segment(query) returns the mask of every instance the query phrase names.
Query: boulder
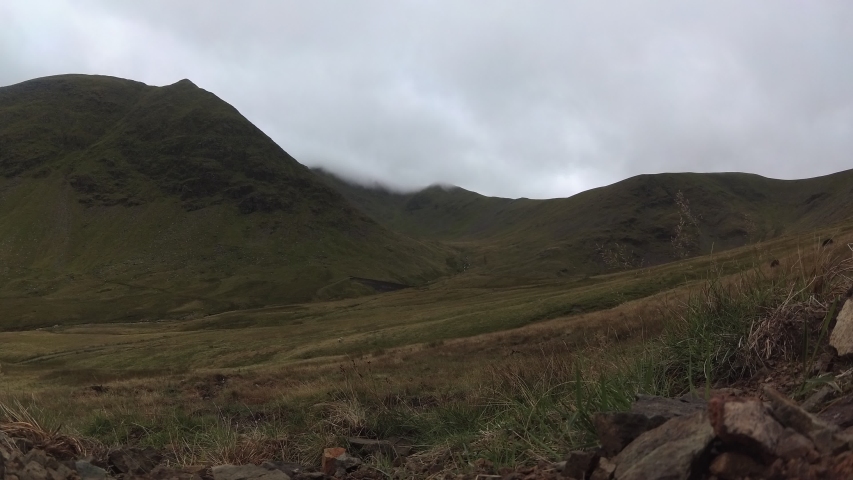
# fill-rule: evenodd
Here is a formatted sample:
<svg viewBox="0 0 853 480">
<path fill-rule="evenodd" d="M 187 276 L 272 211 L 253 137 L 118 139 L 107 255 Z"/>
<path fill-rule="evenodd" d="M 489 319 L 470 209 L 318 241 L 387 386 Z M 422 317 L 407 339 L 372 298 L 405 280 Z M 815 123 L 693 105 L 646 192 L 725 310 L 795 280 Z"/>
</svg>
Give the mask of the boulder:
<svg viewBox="0 0 853 480">
<path fill-rule="evenodd" d="M 290 480 L 290 477 L 283 472 L 277 469 L 269 469 L 251 464 L 238 466 L 232 465 L 221 465 L 212 468 L 213 480 Z"/>
<path fill-rule="evenodd" d="M 705 456 L 714 436 L 714 432 L 709 423 L 706 412 L 700 411 L 691 415 L 672 418 L 659 427 L 641 434 L 613 459 L 616 466 L 614 476 L 615 480 L 678 480 L 691 478 L 694 467 Z"/>
<path fill-rule="evenodd" d="M 848 298 L 837 317 L 836 324 L 831 333 L 829 342 L 831 346 L 835 348 L 839 356 L 850 355 L 853 351 L 853 301 Z"/>
<path fill-rule="evenodd" d="M 675 399 L 653 396 L 639 395 L 628 412 L 608 412 L 595 414 L 592 419 L 603 453 L 607 456 L 612 456 L 618 453 L 627 445 L 643 433 L 655 428 L 676 417 L 690 415 L 705 409 L 705 402 L 694 399 Z"/>
</svg>

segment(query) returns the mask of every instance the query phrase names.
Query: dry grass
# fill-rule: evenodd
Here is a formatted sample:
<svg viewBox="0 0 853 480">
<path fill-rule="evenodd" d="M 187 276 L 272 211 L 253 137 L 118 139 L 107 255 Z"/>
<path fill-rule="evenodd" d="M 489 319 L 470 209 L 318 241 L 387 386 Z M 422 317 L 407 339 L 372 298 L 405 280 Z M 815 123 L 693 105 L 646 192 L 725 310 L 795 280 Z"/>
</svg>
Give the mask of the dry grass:
<svg viewBox="0 0 853 480">
<path fill-rule="evenodd" d="M 11 405 L 0 403 L 0 432 L 12 439 L 23 439 L 30 448 L 38 448 L 59 459 L 73 459 L 88 455 L 94 455 L 103 451 L 103 447 L 96 441 L 78 436 L 63 434 L 56 430 L 48 430 L 44 428 L 30 411 L 19 402 L 15 402 Z"/>
<path fill-rule="evenodd" d="M 730 377 L 734 365 L 762 361 L 768 351 L 757 347 L 771 341 L 771 356 L 795 358 L 802 342 L 801 322 L 820 326 L 811 338 L 818 339 L 833 300 L 849 283 L 849 253 L 839 237 L 836 247 L 778 257 L 784 267 L 772 269 L 765 257 L 751 273 L 734 275 L 726 257 L 704 263 L 685 263 L 695 269 L 704 264 L 708 282 L 685 281 L 680 287 L 639 300 L 623 302 L 614 308 L 541 321 L 519 328 L 459 338 L 436 339 L 434 334 L 419 343 L 406 343 L 354 354 L 343 353 L 283 363 L 279 361 L 239 368 L 208 367 L 125 379 L 104 379 L 105 392 L 94 391 L 86 379 L 58 383 L 53 376 L 34 377 L 31 382 L 42 386 L 21 403 L 37 416 L 47 413 L 51 421 L 27 422 L 49 435 L 92 436 L 109 448 L 124 444 L 161 447 L 176 464 L 253 463 L 272 458 L 316 465 L 324 447 L 344 445 L 346 436 L 404 437 L 417 444 L 411 462 L 428 467 L 437 463 L 462 470 L 480 456 L 500 466 L 560 458 L 567 450 L 592 443 L 590 416 L 600 410 L 627 408 L 636 393 L 679 393 L 712 372 L 717 380 Z M 168 349 L 191 337 L 213 341 L 222 330 L 183 332 L 168 324 Z M 528 294 L 532 305 L 549 300 L 552 287 L 542 290 L 511 289 L 515 309 Z M 129 341 L 93 351 L 108 361 L 117 355 L 115 348 L 133 348 L 133 326 L 116 327 Z M 271 327 L 228 331 L 234 344 L 248 334 L 271 343 Z M 23 396 L 8 391 L 0 395 L 0 401 L 12 406 Z M 412 296 L 400 297 L 408 302 L 396 311 L 420 308 Z M 146 341 L 160 341 L 154 325 L 146 327 Z M 24 367 L 13 364 L 4 374 L 17 378 Z M 359 315 L 377 311 L 347 303 Z M 626 277 L 615 275 L 614 294 Z M 701 335 L 674 326 L 692 325 Z M 256 343 L 240 344 L 245 355 Z M 78 328 L 73 335 L 85 337 L 85 328 Z M 378 469 L 389 459 L 375 458 Z M 498 298 L 500 291 L 488 293 L 488 298 Z M 672 356 L 676 345 L 683 356 Z M 57 353 L 54 358 L 77 358 Z M 606 283 L 594 287 L 607 291 Z M 237 349 L 227 353 L 236 359 Z M 702 343 L 723 339 L 725 343 Z"/>
<path fill-rule="evenodd" d="M 799 275 L 793 275 L 798 280 L 790 283 L 782 300 L 754 323 L 745 345 L 751 356 L 765 360 L 776 358 L 789 361 L 808 353 L 808 341 L 818 345 L 825 339 L 829 327 L 845 298 L 850 296 L 850 289 L 853 284 L 853 258 L 846 254 L 845 248 L 820 248 L 807 259 L 801 254 L 792 268 Z"/>
</svg>

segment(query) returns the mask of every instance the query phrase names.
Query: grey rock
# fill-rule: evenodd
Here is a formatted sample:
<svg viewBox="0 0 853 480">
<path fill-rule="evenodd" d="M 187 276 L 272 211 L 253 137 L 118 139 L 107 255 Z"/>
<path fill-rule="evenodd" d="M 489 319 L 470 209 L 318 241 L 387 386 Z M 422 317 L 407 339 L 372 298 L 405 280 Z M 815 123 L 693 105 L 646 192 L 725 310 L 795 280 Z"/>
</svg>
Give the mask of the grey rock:
<svg viewBox="0 0 853 480">
<path fill-rule="evenodd" d="M 107 472 L 103 469 L 94 465 L 87 461 L 83 460 L 75 461 L 75 468 L 82 480 L 105 480 L 107 477 Z"/>
<path fill-rule="evenodd" d="M 826 385 L 813 394 L 806 400 L 802 403 L 801 408 L 808 412 L 812 412 L 816 410 L 818 406 L 824 403 L 836 390 L 831 386 Z"/>
<path fill-rule="evenodd" d="M 108 465 L 117 472 L 125 474 L 135 474 L 139 475 L 148 473 L 156 467 L 162 459 L 162 455 L 151 447 L 142 449 L 138 448 L 129 448 L 111 451 L 108 455 Z"/>
<path fill-rule="evenodd" d="M 838 437 L 839 429 L 836 425 L 829 424 L 812 415 L 801 408 L 795 403 L 775 390 L 767 386 L 762 390 L 770 403 L 773 416 L 783 425 L 791 428 L 811 440 L 819 452 L 823 454 L 836 454 L 838 449 L 846 446 L 846 442 Z"/>
<path fill-rule="evenodd" d="M 691 415 L 672 418 L 659 427 L 644 433 L 634 440 L 618 455 L 613 460 L 616 466 L 614 476 L 615 480 L 678 480 L 690 478 L 693 466 L 707 451 L 714 437 L 714 432 L 708 421 L 708 417 L 704 410 Z"/>
<path fill-rule="evenodd" d="M 221 465 L 212 468 L 212 473 L 214 480 L 290 480 L 289 476 L 280 470 L 276 469 L 270 469 L 250 464 L 237 466 L 233 465 Z"/>
<path fill-rule="evenodd" d="M 344 453 L 335 458 L 336 465 L 339 469 L 342 468 L 347 471 L 353 470 L 359 467 L 363 462 L 358 458 L 348 454 L 349 453 Z"/>
<path fill-rule="evenodd" d="M 271 461 L 267 461 L 260 466 L 269 470 L 279 470 L 283 472 L 287 475 L 291 477 L 304 472 L 305 467 L 299 464 L 294 463 Z"/>
<path fill-rule="evenodd" d="M 829 342 L 831 346 L 835 348 L 839 356 L 850 355 L 853 351 L 853 301 L 848 298 L 837 317 L 836 324 L 831 333 Z"/>
<path fill-rule="evenodd" d="M 655 428 L 676 417 L 690 415 L 705 409 L 705 402 L 694 398 L 688 399 L 675 399 L 651 396 L 639 395 L 629 412 L 608 412 L 595 414 L 592 419 L 598 437 L 605 455 L 610 456 L 617 454 L 627 445 L 643 433 Z"/>
</svg>

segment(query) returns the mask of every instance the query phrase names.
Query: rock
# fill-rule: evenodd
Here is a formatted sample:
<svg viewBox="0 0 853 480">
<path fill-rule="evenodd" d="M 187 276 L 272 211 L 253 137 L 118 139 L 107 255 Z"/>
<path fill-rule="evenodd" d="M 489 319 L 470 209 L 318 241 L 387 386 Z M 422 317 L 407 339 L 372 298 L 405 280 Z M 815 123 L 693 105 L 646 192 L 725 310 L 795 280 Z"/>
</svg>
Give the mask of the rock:
<svg viewBox="0 0 853 480">
<path fill-rule="evenodd" d="M 6 443 L 6 445 L 0 445 L 0 478 L 17 479 L 21 480 L 34 479 L 60 480 L 77 478 L 78 476 L 74 470 L 67 465 L 50 456 L 40 449 L 32 449 L 24 456 L 19 450 Z"/>
<path fill-rule="evenodd" d="M 819 456 L 814 446 L 813 442 L 801 434 L 790 428 L 786 428 L 785 431 L 779 440 L 775 452 L 776 456 L 786 460 L 794 458 L 811 458 Z"/>
<path fill-rule="evenodd" d="M 580 451 L 574 451 L 569 453 L 565 466 L 562 470 L 563 476 L 579 480 L 583 480 L 587 478 L 596 465 L 599 456 L 592 452 Z"/>
<path fill-rule="evenodd" d="M 136 448 L 130 448 L 110 451 L 107 458 L 109 466 L 118 473 L 129 474 L 145 474 L 153 470 L 162 459 L 162 454 L 149 447 L 144 449 Z"/>
<path fill-rule="evenodd" d="M 672 399 L 668 398 L 640 395 L 628 412 L 616 412 L 598 413 L 593 416 L 592 420 L 605 456 L 611 456 L 617 454 L 627 445 L 641 434 L 662 425 L 671 418 L 693 414 L 704 409 L 704 401 Z"/>
<path fill-rule="evenodd" d="M 269 469 L 250 464 L 237 466 L 233 465 L 221 465 L 212 468 L 213 480 L 290 480 L 290 477 L 283 472 L 277 469 Z"/>
<path fill-rule="evenodd" d="M 836 425 L 842 429 L 853 427 L 853 395 L 849 395 L 836 400 L 819 414 L 818 417 L 828 423 Z"/>
<path fill-rule="evenodd" d="M 820 389 L 803 402 L 800 408 L 808 412 L 812 412 L 836 391 L 833 387 L 827 385 Z"/>
<path fill-rule="evenodd" d="M 145 476 L 145 480 L 200 480 L 203 478 L 212 479 L 212 474 L 207 467 L 197 466 L 188 466 L 177 470 L 163 465 L 157 465 L 150 473 Z M 133 477 L 138 479 L 140 477 Z"/>
<path fill-rule="evenodd" d="M 89 461 L 81 460 L 75 461 L 75 468 L 80 476 L 81 480 L 104 480 L 107 478 L 107 474 L 106 470 L 91 464 Z"/>
<path fill-rule="evenodd" d="M 819 452 L 823 454 L 829 454 L 834 453 L 846 443 L 836 435 L 839 431 L 838 427 L 827 423 L 801 409 L 797 404 L 770 387 L 765 387 L 763 391 L 770 403 L 773 416 L 783 425 L 791 428 L 811 440 Z"/>
<path fill-rule="evenodd" d="M 336 460 L 338 456 L 346 454 L 346 450 L 341 447 L 335 447 L 333 448 L 328 448 L 324 449 L 322 461 L 322 471 L 327 475 L 334 476 L 337 469 Z"/>
<path fill-rule="evenodd" d="M 338 476 L 339 470 L 343 469 L 345 473 L 356 468 L 361 465 L 361 460 L 348 454 L 344 448 L 339 447 L 329 448 L 324 450 L 322 462 L 322 471 L 327 475 L 334 476 Z"/>
<path fill-rule="evenodd" d="M 305 471 L 305 467 L 299 464 L 294 463 L 280 462 L 269 461 L 265 462 L 261 466 L 264 468 L 271 470 L 275 469 L 279 470 L 283 472 L 290 477 L 293 477 Z"/>
<path fill-rule="evenodd" d="M 613 476 L 617 465 L 610 460 L 605 457 L 600 458 L 597 466 L 590 477 L 590 480 L 610 480 Z"/>
<path fill-rule="evenodd" d="M 734 452 L 724 452 L 715 458 L 712 462 L 709 468 L 710 473 L 717 476 L 722 480 L 738 480 L 747 477 L 747 478 L 755 476 L 761 479 L 760 475 L 767 469 L 747 455 Z"/>
<path fill-rule="evenodd" d="M 690 478 L 694 464 L 705 454 L 714 437 L 714 432 L 709 423 L 706 412 L 701 411 L 691 415 L 672 418 L 658 428 L 646 432 L 638 437 L 613 459 L 616 467 L 613 477 L 617 480 L 673 480 Z"/>
<path fill-rule="evenodd" d="M 764 455 L 772 455 L 782 434 L 784 429 L 769 413 L 767 408 L 756 398 L 714 397 L 709 403 L 709 411 L 710 421 L 714 431 L 721 441 L 730 445 L 735 445 L 759 452 Z"/>
<path fill-rule="evenodd" d="M 853 301 L 848 298 L 837 317 L 836 324 L 831 333 L 829 342 L 831 346 L 835 348 L 839 356 L 844 356 L 853 353 Z"/>
</svg>

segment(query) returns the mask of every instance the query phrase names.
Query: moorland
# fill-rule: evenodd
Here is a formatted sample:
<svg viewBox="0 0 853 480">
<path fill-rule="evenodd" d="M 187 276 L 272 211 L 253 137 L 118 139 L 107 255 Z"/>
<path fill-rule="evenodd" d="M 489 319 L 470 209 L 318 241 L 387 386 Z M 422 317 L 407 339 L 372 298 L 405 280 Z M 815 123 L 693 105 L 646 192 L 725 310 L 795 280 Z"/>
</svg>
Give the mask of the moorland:
<svg viewBox="0 0 853 480">
<path fill-rule="evenodd" d="M 479 457 L 504 466 L 560 457 L 569 449 L 594 443 L 589 418 L 596 410 L 626 408 L 636 393 L 675 394 L 750 377 L 765 367 L 754 343 L 755 326 L 783 305 L 816 301 L 824 318 L 849 284 L 853 219 L 853 170 L 803 180 L 778 180 L 740 173 L 681 173 L 642 175 L 566 198 L 539 200 L 486 197 L 458 187 L 436 185 L 413 193 L 359 184 L 303 166 L 231 106 L 186 79 L 162 88 L 110 77 L 63 74 L 0 88 L 0 402 L 5 417 L 88 439 L 93 446 L 144 445 L 167 451 L 174 463 L 245 462 L 274 458 L 316 464 L 323 448 L 344 443 L 348 437 L 405 438 L 423 461 L 461 470 Z M 812 354 L 809 345 L 786 340 L 785 361 Z M 804 371 L 799 396 L 813 387 Z M 820 328 L 805 320 L 798 334 Z M 392 460 L 376 457 L 376 469 Z"/>
</svg>

